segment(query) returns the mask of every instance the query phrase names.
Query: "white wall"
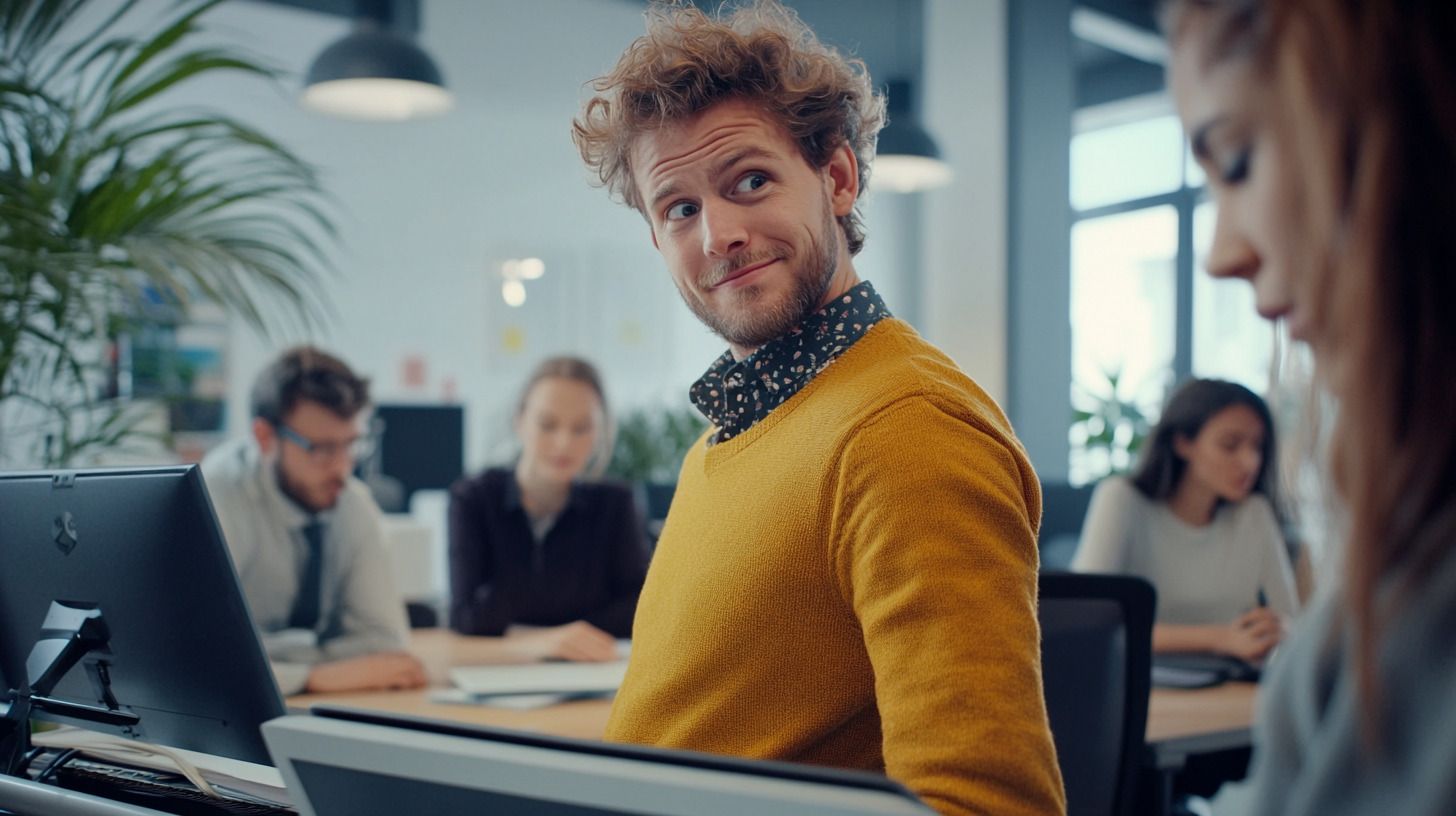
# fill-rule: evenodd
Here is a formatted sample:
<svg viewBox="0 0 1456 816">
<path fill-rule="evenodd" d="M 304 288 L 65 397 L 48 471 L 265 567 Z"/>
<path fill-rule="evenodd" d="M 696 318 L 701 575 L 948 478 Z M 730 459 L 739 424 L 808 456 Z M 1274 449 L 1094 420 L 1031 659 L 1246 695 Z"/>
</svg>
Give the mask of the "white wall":
<svg viewBox="0 0 1456 816">
<path fill-rule="evenodd" d="M 247 79 L 206 79 L 180 94 L 256 124 L 320 167 L 329 191 L 341 204 L 338 276 L 327 284 L 335 315 L 327 328 L 311 339 L 338 352 L 373 379 L 379 400 L 437 400 L 453 394 L 468 406 L 467 468 L 496 460 L 509 449 L 508 416 L 515 390 L 533 363 L 549 353 L 578 352 L 600 363 L 617 406 L 669 401 L 685 404 L 686 387 L 723 348 L 682 306 L 640 217 L 592 186 L 568 135 L 588 81 L 607 70 L 642 28 L 641 5 L 603 0 L 541 0 L 487 3 L 433 0 L 424 4 L 420 44 L 435 58 L 456 98 L 456 109 L 440 119 L 396 124 L 343 122 L 303 111 L 295 103 L 296 83 L 283 89 Z M 1004 14 L 1000 0 L 927 0 L 925 120 L 958 173 L 952 187 L 915 199 L 875 196 L 865 203 L 870 237 L 856 267 L 879 287 L 893 308 L 914 319 L 997 397 L 1004 395 Z M 235 0 L 205 17 L 208 29 L 301 75 L 315 54 L 347 30 L 340 19 L 247 0 Z M 236 433 L 247 425 L 247 387 L 260 367 L 290 338 L 264 340 L 239 326 L 230 348 L 229 428 Z M 545 258 L 547 277 L 528 284 L 528 302 L 517 310 L 503 305 L 494 266 L 503 258 L 529 255 Z M 411 356 L 425 360 L 427 377 L 422 389 L 403 386 L 402 365 Z M 925 269 L 908 268 L 923 257 Z"/>
</svg>

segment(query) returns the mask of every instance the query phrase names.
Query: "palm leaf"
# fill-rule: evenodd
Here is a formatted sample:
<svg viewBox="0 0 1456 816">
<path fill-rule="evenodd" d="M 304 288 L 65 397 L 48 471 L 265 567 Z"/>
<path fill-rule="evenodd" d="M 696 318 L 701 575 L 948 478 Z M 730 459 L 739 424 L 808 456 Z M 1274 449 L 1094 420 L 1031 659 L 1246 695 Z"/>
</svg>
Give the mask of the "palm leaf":
<svg viewBox="0 0 1456 816">
<path fill-rule="evenodd" d="M 198 78 L 226 71 L 276 79 L 279 72 L 231 50 L 193 45 L 203 17 L 222 0 L 181 0 L 160 26 L 139 26 L 130 22 L 141 4 L 128 0 L 89 14 L 92 0 L 5 0 L 0 15 L 0 336 L 0 446 L 9 441 L 3 423 L 22 414 L 57 440 L 48 460 L 61 462 L 97 448 L 121 445 L 138 433 L 129 405 L 96 401 L 99 350 L 122 325 L 135 322 L 144 298 L 157 297 L 181 310 L 210 301 L 264 332 L 307 332 L 323 320 L 321 281 L 333 269 L 329 249 L 337 233 L 315 170 L 263 132 L 218 112 L 166 106 L 171 91 Z M 98 20 L 82 32 L 66 27 L 75 18 Z M 122 33 L 122 28 L 157 32 L 140 36 Z M 0 458 L 18 455 L 0 447 Z"/>
</svg>

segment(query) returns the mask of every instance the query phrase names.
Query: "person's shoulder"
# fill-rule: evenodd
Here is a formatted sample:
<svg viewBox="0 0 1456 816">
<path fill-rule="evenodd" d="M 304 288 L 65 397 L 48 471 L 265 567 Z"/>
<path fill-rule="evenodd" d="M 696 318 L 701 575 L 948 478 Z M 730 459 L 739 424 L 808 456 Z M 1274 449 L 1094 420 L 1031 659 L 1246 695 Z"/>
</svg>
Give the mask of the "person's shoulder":
<svg viewBox="0 0 1456 816">
<path fill-rule="evenodd" d="M 1093 500 L 1100 498 L 1140 506 L 1150 506 L 1154 501 L 1145 496 L 1129 477 L 1117 473 L 1103 478 L 1096 485 L 1093 491 Z"/>
<path fill-rule="evenodd" d="M 1234 504 L 1229 508 L 1234 520 L 1237 525 L 1250 525 L 1266 527 L 1271 526 L 1277 528 L 1279 524 L 1278 518 L 1272 503 L 1267 496 L 1261 493 L 1255 492 L 1244 499 Z"/>
<path fill-rule="evenodd" d="M 578 482 L 575 488 L 583 497 L 592 502 L 602 504 L 614 504 L 629 503 L 635 500 L 632 487 L 626 483 L 615 479 L 601 479 L 593 481 Z"/>
<path fill-rule="evenodd" d="M 498 494 L 503 491 L 512 474 L 511 470 L 503 467 L 492 467 L 472 475 L 463 476 L 454 482 L 448 491 L 453 499 L 467 501 L 476 500 L 484 496 Z"/>
<path fill-rule="evenodd" d="M 875 325 L 866 336 L 846 353 L 844 377 L 849 388 L 858 388 L 865 412 L 872 415 L 919 403 L 926 404 L 996 437 L 1012 437 L 1009 421 L 992 397 L 942 351 L 918 335 L 910 325 L 896 318 L 888 318 Z"/>
<path fill-rule="evenodd" d="M 239 438 L 224 442 L 211 450 L 199 463 L 205 483 L 214 499 L 224 494 L 229 495 L 245 493 L 245 487 L 256 474 L 259 462 L 255 444 L 250 439 Z"/>
</svg>

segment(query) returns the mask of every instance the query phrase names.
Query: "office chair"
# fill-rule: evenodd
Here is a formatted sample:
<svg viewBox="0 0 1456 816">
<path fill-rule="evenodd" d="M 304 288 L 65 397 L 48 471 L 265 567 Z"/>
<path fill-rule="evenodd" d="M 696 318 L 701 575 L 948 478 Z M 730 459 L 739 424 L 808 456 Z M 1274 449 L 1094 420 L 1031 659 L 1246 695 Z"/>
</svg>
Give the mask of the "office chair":
<svg viewBox="0 0 1456 816">
<path fill-rule="evenodd" d="M 1133 813 L 1139 770 L 1143 759 L 1150 684 L 1151 638 L 1156 593 L 1150 583 L 1138 577 L 1053 572 L 1040 574 L 1038 616 L 1041 628 L 1044 693 L 1052 732 L 1065 785 L 1069 816 L 1124 816 Z"/>
<path fill-rule="evenodd" d="M 439 615 L 433 604 L 419 601 L 407 601 L 405 606 L 410 629 L 429 628 L 435 628 L 439 626 Z"/>
<path fill-rule="evenodd" d="M 1040 563 L 1043 570 L 1064 570 L 1069 568 L 1079 542 L 1081 530 L 1095 485 L 1073 486 L 1065 482 L 1045 482 L 1041 485 L 1043 512 L 1038 537 Z"/>
</svg>

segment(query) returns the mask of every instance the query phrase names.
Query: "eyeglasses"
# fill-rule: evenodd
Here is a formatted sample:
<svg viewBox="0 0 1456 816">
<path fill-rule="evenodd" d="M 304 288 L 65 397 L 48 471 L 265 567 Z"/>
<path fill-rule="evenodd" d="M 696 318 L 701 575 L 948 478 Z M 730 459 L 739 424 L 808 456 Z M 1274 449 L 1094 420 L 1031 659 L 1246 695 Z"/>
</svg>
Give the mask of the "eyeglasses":
<svg viewBox="0 0 1456 816">
<path fill-rule="evenodd" d="M 374 437 L 367 435 L 361 436 L 346 442 L 316 442 L 305 437 L 288 426 L 280 424 L 276 426 L 280 437 L 298 446 L 315 462 L 324 463 L 335 460 L 341 455 L 346 455 L 351 459 L 356 461 L 368 458 L 375 449 Z"/>
</svg>

